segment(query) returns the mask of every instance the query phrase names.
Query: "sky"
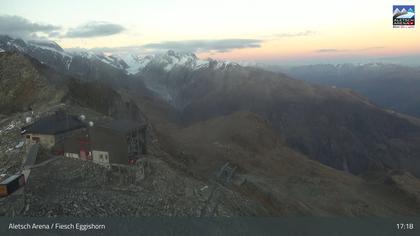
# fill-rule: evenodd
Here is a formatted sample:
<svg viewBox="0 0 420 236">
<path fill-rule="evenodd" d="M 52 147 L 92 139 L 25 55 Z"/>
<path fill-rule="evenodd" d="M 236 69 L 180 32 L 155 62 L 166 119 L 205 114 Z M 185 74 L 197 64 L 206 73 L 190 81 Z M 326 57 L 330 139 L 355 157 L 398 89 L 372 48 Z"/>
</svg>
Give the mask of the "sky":
<svg viewBox="0 0 420 236">
<path fill-rule="evenodd" d="M 0 0 L 0 33 L 27 39 L 47 39 L 56 41 L 64 48 L 85 48 L 117 53 L 123 52 L 141 54 L 155 53 L 167 50 L 186 51 L 195 52 L 200 58 L 211 58 L 235 61 L 248 61 L 268 63 L 322 63 L 365 62 L 371 60 L 385 60 L 389 62 L 420 63 L 420 32 L 417 27 L 408 29 L 392 28 L 392 5 L 418 5 L 420 0 L 400 0 L 396 1 L 374 0 L 356 0 L 348 1 L 326 0 L 299 0 L 295 1 L 267 0 L 248 1 L 226 0 L 201 1 L 197 0 L 155 0 L 151 1 L 133 0 L 106 1 L 102 0 L 37 0 Z"/>
</svg>

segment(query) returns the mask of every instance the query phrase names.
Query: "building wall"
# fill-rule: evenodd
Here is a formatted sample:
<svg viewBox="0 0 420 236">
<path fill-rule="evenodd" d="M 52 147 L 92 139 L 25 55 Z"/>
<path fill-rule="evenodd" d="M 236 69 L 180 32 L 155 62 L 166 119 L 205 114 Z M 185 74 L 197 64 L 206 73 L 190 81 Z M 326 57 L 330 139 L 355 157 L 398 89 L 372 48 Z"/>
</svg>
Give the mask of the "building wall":
<svg viewBox="0 0 420 236">
<path fill-rule="evenodd" d="M 80 128 L 82 129 L 78 129 L 70 131 L 63 133 L 58 134 L 55 136 L 56 142 L 57 143 L 63 142 L 66 138 L 71 137 L 79 137 L 86 136 L 87 134 L 87 129 L 85 128 Z"/>
<path fill-rule="evenodd" d="M 92 161 L 95 163 L 105 166 L 109 167 L 109 153 L 105 151 L 101 151 L 93 150 L 92 153 Z"/>
<path fill-rule="evenodd" d="M 55 137 L 54 135 L 36 134 L 26 134 L 26 144 L 31 144 L 38 143 L 45 148 L 49 149 L 53 147 L 55 144 Z"/>
<path fill-rule="evenodd" d="M 91 150 L 95 151 L 99 151 L 99 150 L 108 152 L 108 162 L 111 164 L 128 164 L 128 152 L 126 137 L 119 132 L 114 131 L 116 130 L 98 126 L 89 128 L 89 135 L 91 142 Z"/>
</svg>

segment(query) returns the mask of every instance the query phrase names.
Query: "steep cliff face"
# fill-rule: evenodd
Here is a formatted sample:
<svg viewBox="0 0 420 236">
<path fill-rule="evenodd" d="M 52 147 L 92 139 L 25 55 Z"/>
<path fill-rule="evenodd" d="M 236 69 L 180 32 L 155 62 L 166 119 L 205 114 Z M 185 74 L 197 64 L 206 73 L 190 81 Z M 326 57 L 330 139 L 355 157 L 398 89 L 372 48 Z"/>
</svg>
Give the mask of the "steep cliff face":
<svg viewBox="0 0 420 236">
<path fill-rule="evenodd" d="M 64 103 L 71 102 L 81 106 L 87 107 L 103 114 L 118 118 L 144 120 L 144 116 L 137 106 L 133 103 L 129 97 L 120 95 L 112 86 L 109 80 L 99 81 L 98 78 L 91 78 L 77 79 L 69 75 L 56 70 L 46 65 L 41 63 L 37 60 L 19 52 L 4 52 L 0 54 L 0 84 L 2 89 L 0 91 L 0 113 L 7 115 L 16 112 L 28 111 L 39 106 L 49 106 L 64 102 Z M 117 86 L 130 86 L 129 80 L 123 80 Z M 141 81 L 132 86 L 141 87 Z M 122 79 L 117 76 L 115 80 Z"/>
<path fill-rule="evenodd" d="M 0 54 L 0 113 L 4 114 L 8 114 L 21 111 L 26 111 L 32 109 L 37 106 L 45 106 L 59 101 L 65 92 L 62 89 L 51 84 L 48 79 L 39 69 L 43 65 L 26 56 L 16 53 L 5 52 Z"/>
</svg>

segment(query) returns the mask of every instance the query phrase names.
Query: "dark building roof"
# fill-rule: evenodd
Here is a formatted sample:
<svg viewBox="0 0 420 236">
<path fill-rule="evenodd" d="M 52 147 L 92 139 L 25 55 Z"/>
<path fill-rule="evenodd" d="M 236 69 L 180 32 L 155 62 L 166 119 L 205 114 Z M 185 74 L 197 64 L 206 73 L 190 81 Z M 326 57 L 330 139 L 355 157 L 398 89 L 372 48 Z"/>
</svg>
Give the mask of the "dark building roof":
<svg viewBox="0 0 420 236">
<path fill-rule="evenodd" d="M 42 118 L 36 121 L 32 124 L 22 128 L 22 134 L 25 133 L 49 134 L 53 135 L 63 133 L 74 130 L 87 127 L 86 124 L 79 120 L 77 116 L 68 115 L 63 112 L 56 112 L 55 114 Z"/>
</svg>

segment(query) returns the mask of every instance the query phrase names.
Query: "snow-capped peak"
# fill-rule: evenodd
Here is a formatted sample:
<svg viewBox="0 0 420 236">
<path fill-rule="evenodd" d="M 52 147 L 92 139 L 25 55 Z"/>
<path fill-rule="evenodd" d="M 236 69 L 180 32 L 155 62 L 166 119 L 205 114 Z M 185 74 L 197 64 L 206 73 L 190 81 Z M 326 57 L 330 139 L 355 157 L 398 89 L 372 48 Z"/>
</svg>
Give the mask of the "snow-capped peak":
<svg viewBox="0 0 420 236">
<path fill-rule="evenodd" d="M 77 56 L 85 58 L 91 60 L 101 61 L 101 62 L 109 65 L 113 67 L 118 69 L 125 70 L 129 67 L 128 66 L 122 58 L 117 55 L 112 55 L 101 52 L 96 52 L 91 50 L 79 48 L 72 48 L 66 50 L 74 56 Z"/>
<path fill-rule="evenodd" d="M 144 56 L 134 55 L 135 54 L 118 55 L 128 64 L 127 73 L 134 74 L 142 70 L 154 66 L 162 67 L 165 71 L 169 71 L 176 67 L 186 67 L 191 69 L 195 69 L 199 67 L 204 64 L 208 64 L 208 61 L 204 61 L 199 59 L 195 54 L 191 53 L 185 53 L 177 52 L 170 50 L 165 53 Z"/>
<path fill-rule="evenodd" d="M 128 74 L 135 74 L 148 69 L 157 69 L 169 72 L 178 68 L 185 68 L 191 70 L 196 70 L 206 68 L 219 70 L 229 68 L 233 65 L 238 65 L 238 64 L 226 61 L 218 61 L 211 59 L 204 60 L 197 57 L 194 53 L 176 52 L 172 50 L 162 53 L 146 56 L 142 55 L 118 52 L 103 52 L 96 49 L 84 49 L 80 48 L 66 49 L 61 48 L 58 44 L 52 41 L 42 40 L 33 40 L 25 41 L 21 39 L 15 39 L 5 35 L 0 35 L 0 47 L 2 51 L 18 51 L 29 55 L 37 59 L 42 63 L 46 64 L 55 68 L 70 70 L 75 57 L 81 57 L 106 64 L 123 71 Z"/>
<path fill-rule="evenodd" d="M 90 59 L 96 57 L 96 54 L 92 51 L 87 49 L 81 48 L 69 48 L 65 50 L 74 56 L 78 56 Z"/>
<path fill-rule="evenodd" d="M 29 47 L 33 50 L 46 50 L 59 54 L 64 58 L 68 58 L 70 61 L 72 57 L 72 55 L 66 52 L 56 43 L 52 41 L 42 40 L 44 41 L 37 41 L 31 40 L 33 41 L 28 41 L 26 42 Z"/>
<path fill-rule="evenodd" d="M 166 71 L 169 71 L 176 67 L 185 67 L 195 69 L 199 67 L 204 64 L 209 64 L 209 61 L 201 60 L 193 53 L 184 53 L 176 52 L 171 50 L 164 53 L 152 55 L 143 56 L 134 54 L 124 53 L 104 53 L 99 51 L 77 48 L 66 50 L 72 55 L 76 56 L 80 56 L 92 60 L 98 60 L 102 62 L 124 71 L 129 74 L 135 74 L 146 68 L 149 68 L 153 66 L 159 67 Z"/>
<path fill-rule="evenodd" d="M 119 56 L 125 61 L 128 66 L 128 67 L 126 70 L 128 74 L 134 74 L 138 73 L 141 69 L 145 68 L 150 61 L 152 60 L 152 56 L 148 56 L 142 57 L 138 55 L 132 54 L 127 54 L 123 56 Z"/>
<path fill-rule="evenodd" d="M 62 52 L 64 51 L 56 42 L 48 40 L 31 40 L 26 42 L 28 43 L 28 44 L 45 48 L 47 48 Z"/>
<path fill-rule="evenodd" d="M 124 70 L 128 68 L 128 66 L 124 60 L 118 56 L 116 55 L 107 55 L 103 53 L 99 53 L 95 55 L 97 59 L 116 68 Z"/>
<path fill-rule="evenodd" d="M 127 63 L 128 67 L 126 70 L 128 74 L 135 74 L 143 70 L 151 68 L 162 68 L 164 71 L 169 72 L 176 68 L 186 68 L 191 70 L 195 70 L 205 68 L 219 69 L 223 69 L 228 67 L 228 65 L 237 65 L 239 64 L 227 61 L 220 61 L 214 60 L 210 58 L 204 60 L 199 58 L 193 53 L 176 52 L 172 50 L 170 50 L 165 53 L 144 56 L 134 55 L 120 55 L 121 58 Z"/>
<path fill-rule="evenodd" d="M 43 40 L 31 40 L 27 41 L 17 38 L 16 39 L 6 35 L 0 35 L 0 46 L 3 50 L 7 51 L 20 52 L 28 55 L 37 59 L 42 63 L 47 64 L 51 66 L 64 67 L 69 69 L 72 59 L 71 55 L 63 50 L 57 43 L 51 41 Z"/>
</svg>

